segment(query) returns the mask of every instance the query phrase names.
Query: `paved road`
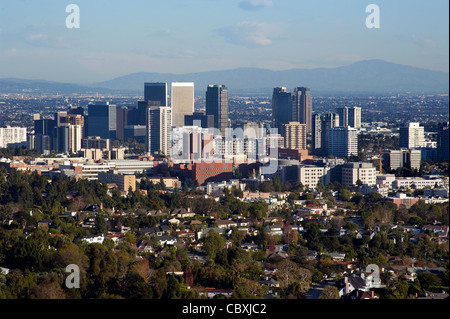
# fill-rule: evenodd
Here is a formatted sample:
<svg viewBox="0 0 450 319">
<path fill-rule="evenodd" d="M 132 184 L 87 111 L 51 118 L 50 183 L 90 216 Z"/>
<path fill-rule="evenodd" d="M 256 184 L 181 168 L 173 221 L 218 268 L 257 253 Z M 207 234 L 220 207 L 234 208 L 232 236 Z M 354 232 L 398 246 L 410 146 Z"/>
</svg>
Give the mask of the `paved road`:
<svg viewBox="0 0 450 319">
<path fill-rule="evenodd" d="M 319 297 L 322 293 L 325 286 L 330 285 L 334 285 L 334 283 L 329 283 L 331 284 L 324 284 L 316 285 L 312 286 L 310 290 L 307 292 L 306 297 L 308 299 L 318 299 Z"/>
</svg>

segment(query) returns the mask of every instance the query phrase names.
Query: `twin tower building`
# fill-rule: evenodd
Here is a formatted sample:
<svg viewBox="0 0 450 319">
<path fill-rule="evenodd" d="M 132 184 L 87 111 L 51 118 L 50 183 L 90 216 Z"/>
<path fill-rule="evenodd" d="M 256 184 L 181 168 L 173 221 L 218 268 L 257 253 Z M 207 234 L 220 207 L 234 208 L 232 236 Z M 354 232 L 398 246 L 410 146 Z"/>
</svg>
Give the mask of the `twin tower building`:
<svg viewBox="0 0 450 319">
<path fill-rule="evenodd" d="M 288 92 L 285 87 L 277 87 L 273 89 L 272 102 L 272 127 L 277 128 L 284 139 L 284 144 L 285 148 L 305 150 L 307 149 L 306 135 L 311 135 L 311 154 L 319 156 L 327 156 L 348 157 L 358 155 L 357 129 L 361 126 L 361 107 L 345 107 L 337 109 L 336 113 L 331 112 L 325 113 L 313 113 L 312 106 L 312 96 L 309 88 L 301 87 L 295 88 L 293 92 Z"/>
</svg>

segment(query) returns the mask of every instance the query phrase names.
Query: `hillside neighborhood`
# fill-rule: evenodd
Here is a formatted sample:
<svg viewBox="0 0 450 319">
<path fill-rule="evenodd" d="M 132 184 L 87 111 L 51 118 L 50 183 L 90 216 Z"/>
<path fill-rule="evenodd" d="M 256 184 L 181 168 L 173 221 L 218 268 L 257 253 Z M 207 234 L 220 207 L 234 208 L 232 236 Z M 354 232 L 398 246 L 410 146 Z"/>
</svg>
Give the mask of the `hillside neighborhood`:
<svg viewBox="0 0 450 319">
<path fill-rule="evenodd" d="M 146 182 L 146 176 L 140 179 L 135 191 L 122 191 L 94 181 L 59 179 L 48 180 L 43 175 L 2 171 L 3 206 L 1 211 L 0 254 L 0 295 L 7 298 L 28 296 L 72 298 L 76 296 L 138 298 L 219 298 L 384 299 L 388 298 L 439 299 L 448 297 L 448 193 L 438 199 L 417 194 L 417 189 L 389 189 L 397 192 L 397 196 L 383 196 L 376 192 L 360 194 L 357 186 L 350 188 L 335 183 L 325 187 L 319 183 L 315 189 L 305 188 L 302 184 L 277 186 L 277 178 L 260 183 L 255 189 L 237 180 L 195 187 L 182 191 L 176 186 L 168 188 L 161 176 L 159 183 Z M 78 264 L 84 273 L 85 285 L 76 292 L 65 287 L 63 267 L 73 263 Z M 21 205 L 24 196 L 28 196 L 35 205 L 25 211 Z M 18 286 L 24 280 L 32 280 L 32 288 L 16 287 L 12 290 L 11 283 Z M 441 195 L 448 187 L 444 179 Z M 26 194 L 26 184 L 31 185 L 30 194 Z M 20 190 L 12 189 L 12 185 L 19 185 Z"/>
</svg>

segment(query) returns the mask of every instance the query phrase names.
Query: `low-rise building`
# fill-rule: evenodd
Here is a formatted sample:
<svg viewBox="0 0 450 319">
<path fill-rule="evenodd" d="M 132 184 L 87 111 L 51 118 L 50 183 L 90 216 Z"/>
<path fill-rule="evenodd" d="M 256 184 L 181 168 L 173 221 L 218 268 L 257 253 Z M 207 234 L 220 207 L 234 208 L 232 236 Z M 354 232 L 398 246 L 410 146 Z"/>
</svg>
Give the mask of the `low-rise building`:
<svg viewBox="0 0 450 319">
<path fill-rule="evenodd" d="M 376 168 L 370 163 L 356 162 L 358 163 L 347 163 L 342 166 L 342 184 L 345 185 L 351 185 L 349 186 L 357 185 L 358 180 L 363 184 L 371 186 L 376 185 Z"/>
<path fill-rule="evenodd" d="M 401 205 L 408 209 L 419 201 L 419 198 L 412 197 L 408 197 L 406 194 L 402 193 L 398 193 L 395 197 L 388 197 L 388 200 L 392 201 L 395 205 L 396 204 L 398 208 Z"/>
<path fill-rule="evenodd" d="M 130 186 L 133 193 L 136 189 L 136 176 L 134 175 L 129 175 L 119 174 L 117 170 L 110 170 L 107 172 L 99 172 L 98 175 L 98 181 L 101 183 L 116 184 L 116 185 L 119 189 L 120 190 L 126 192 L 130 189 Z"/>
</svg>

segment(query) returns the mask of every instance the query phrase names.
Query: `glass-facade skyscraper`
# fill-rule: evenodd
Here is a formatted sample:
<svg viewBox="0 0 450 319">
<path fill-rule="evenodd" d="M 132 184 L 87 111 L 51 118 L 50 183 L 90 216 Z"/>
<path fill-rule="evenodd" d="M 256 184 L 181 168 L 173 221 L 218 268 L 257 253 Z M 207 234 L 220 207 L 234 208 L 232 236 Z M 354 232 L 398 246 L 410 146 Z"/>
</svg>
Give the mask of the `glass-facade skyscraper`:
<svg viewBox="0 0 450 319">
<path fill-rule="evenodd" d="M 280 133 L 283 125 L 287 124 L 292 121 L 292 108 L 291 93 L 286 91 L 286 87 L 277 87 L 273 89 L 272 102 L 272 128 L 277 128 Z"/>
<path fill-rule="evenodd" d="M 151 102 L 150 105 L 155 106 L 168 106 L 168 96 L 167 83 L 160 82 L 156 82 L 154 83 L 144 83 L 144 100 L 148 102 Z"/>
<path fill-rule="evenodd" d="M 116 139 L 116 125 L 117 109 L 116 105 L 110 104 L 107 102 L 96 102 L 98 103 L 88 105 L 88 109 L 87 132 L 88 136 L 98 136 L 103 138 Z"/>
<path fill-rule="evenodd" d="M 228 88 L 224 85 L 209 85 L 207 89 L 206 96 L 206 115 L 214 115 L 214 127 L 220 130 L 223 137 L 225 136 L 225 130 L 228 126 Z"/>
<path fill-rule="evenodd" d="M 306 124 L 308 133 L 311 133 L 312 127 L 312 96 L 309 88 L 301 87 L 297 87 L 292 94 L 292 121 L 298 122 L 302 124 Z"/>
</svg>

